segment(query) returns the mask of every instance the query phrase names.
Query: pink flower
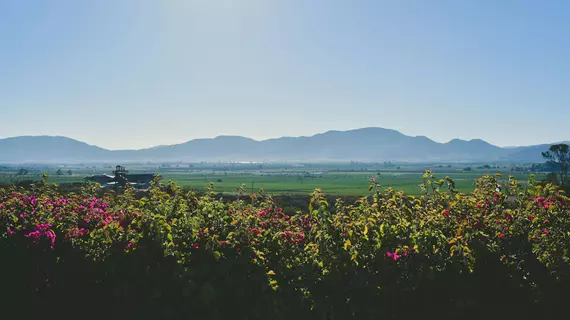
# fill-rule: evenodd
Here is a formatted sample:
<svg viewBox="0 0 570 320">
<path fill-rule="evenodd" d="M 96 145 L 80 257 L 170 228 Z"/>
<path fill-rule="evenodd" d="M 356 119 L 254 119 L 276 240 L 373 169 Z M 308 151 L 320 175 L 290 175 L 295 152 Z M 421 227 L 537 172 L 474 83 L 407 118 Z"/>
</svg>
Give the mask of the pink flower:
<svg viewBox="0 0 570 320">
<path fill-rule="evenodd" d="M 449 209 L 445 209 L 443 213 L 444 216 L 447 217 L 448 217 L 450 213 Z"/>
<path fill-rule="evenodd" d="M 54 232 L 49 230 L 44 233 L 49 239 L 51 245 L 49 246 L 53 249 L 54 248 L 55 240 L 56 240 L 56 236 Z"/>
<path fill-rule="evenodd" d="M 552 202 L 547 202 L 544 204 L 544 208 L 547 209 L 552 205 Z"/>
<path fill-rule="evenodd" d="M 401 255 L 399 255 L 395 252 L 386 252 L 387 257 L 391 258 L 395 261 L 399 260 L 401 257 Z"/>
<path fill-rule="evenodd" d="M 248 231 L 252 234 L 256 236 L 262 235 L 260 234 L 262 233 L 259 229 L 255 228 L 249 228 Z"/>
<path fill-rule="evenodd" d="M 128 249 L 132 248 L 135 244 L 135 242 L 131 240 L 128 244 L 127 243 L 126 249 Z"/>
<path fill-rule="evenodd" d="M 25 233 L 25 237 L 34 239 L 34 240 L 38 239 L 41 235 L 41 232 L 39 230 L 35 230 L 35 231 L 27 233 L 26 235 Z"/>
<path fill-rule="evenodd" d="M 7 230 L 7 234 L 10 235 L 10 236 L 15 234 L 15 232 L 9 228 Z"/>
<path fill-rule="evenodd" d="M 33 242 L 36 243 L 42 235 L 45 235 L 50 241 L 50 247 L 53 249 L 55 242 L 56 238 L 56 234 L 52 231 L 49 229 L 52 225 L 48 223 L 41 223 L 36 225 L 36 230 L 28 233 L 24 235 L 25 237 L 33 239 Z"/>
<path fill-rule="evenodd" d="M 544 235 L 548 235 L 549 233 L 548 229 L 544 228 L 542 231 L 543 236 Z"/>
<path fill-rule="evenodd" d="M 200 247 L 198 243 L 195 243 L 191 246 L 195 249 L 199 249 Z"/>
<path fill-rule="evenodd" d="M 498 235 L 498 238 L 503 239 L 505 236 L 505 234 L 501 233 Z"/>
</svg>

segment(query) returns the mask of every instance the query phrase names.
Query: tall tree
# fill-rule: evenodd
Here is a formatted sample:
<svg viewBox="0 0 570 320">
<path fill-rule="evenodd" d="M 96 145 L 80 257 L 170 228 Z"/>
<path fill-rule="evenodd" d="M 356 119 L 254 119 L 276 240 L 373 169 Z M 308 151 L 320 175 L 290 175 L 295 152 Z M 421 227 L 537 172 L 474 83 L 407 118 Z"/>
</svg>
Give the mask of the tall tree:
<svg viewBox="0 0 570 320">
<path fill-rule="evenodd" d="M 563 188 L 568 174 L 568 168 L 570 161 L 570 147 L 566 144 L 558 144 L 556 145 L 552 145 L 549 149 L 549 151 L 543 152 L 542 155 L 547 161 L 548 164 L 550 164 L 559 169 L 560 184 Z"/>
</svg>

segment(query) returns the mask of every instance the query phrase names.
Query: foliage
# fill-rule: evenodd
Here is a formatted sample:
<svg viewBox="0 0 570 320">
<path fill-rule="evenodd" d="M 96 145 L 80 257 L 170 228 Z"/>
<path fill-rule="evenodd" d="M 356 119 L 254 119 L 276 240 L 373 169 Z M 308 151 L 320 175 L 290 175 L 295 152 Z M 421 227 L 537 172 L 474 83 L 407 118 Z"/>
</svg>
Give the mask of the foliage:
<svg viewBox="0 0 570 320">
<path fill-rule="evenodd" d="M 563 187 L 568 175 L 568 167 L 570 163 L 570 147 L 566 144 L 558 144 L 550 146 L 549 151 L 543 152 L 542 155 L 547 161 L 547 163 L 554 166 L 559 170 L 560 179 L 560 183 Z"/>
<path fill-rule="evenodd" d="M 88 309 L 91 316 L 139 318 L 256 319 L 359 319 L 433 317 L 440 319 L 473 318 L 522 318 L 553 315 L 563 306 L 563 293 L 569 289 L 570 199 L 554 185 L 531 182 L 523 186 L 513 178 L 486 175 L 477 180 L 475 192 L 468 195 L 457 192 L 454 181 L 448 177 L 438 180 L 430 170 L 425 172 L 419 196 L 410 196 L 390 188 L 384 189 L 374 178 L 369 182 L 371 195 L 349 204 L 339 200 L 331 204 L 318 188 L 311 196 L 307 210 L 287 216 L 262 189 L 258 194 L 246 194 L 247 186 L 241 186 L 236 201 L 226 201 L 214 196 L 214 185 L 202 196 L 184 191 L 174 183 L 160 184 L 155 180 L 151 189 L 142 196 L 131 189 L 99 196 L 97 185 L 87 185 L 78 193 L 65 193 L 43 181 L 26 190 L 13 188 L 0 191 L 0 254 L 5 262 L 0 269 L 7 279 L 0 305 L 5 315 L 25 318 L 63 310 L 70 314 L 85 313 L 86 302 L 97 301 L 102 307 Z"/>
</svg>

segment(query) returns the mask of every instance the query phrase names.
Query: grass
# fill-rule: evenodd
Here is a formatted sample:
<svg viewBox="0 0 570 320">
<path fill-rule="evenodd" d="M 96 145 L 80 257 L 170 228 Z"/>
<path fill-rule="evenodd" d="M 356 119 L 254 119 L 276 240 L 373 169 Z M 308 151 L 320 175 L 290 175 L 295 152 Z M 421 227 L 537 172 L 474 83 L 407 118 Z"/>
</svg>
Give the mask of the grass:
<svg viewBox="0 0 570 320">
<path fill-rule="evenodd" d="M 204 186 L 213 181 L 216 190 L 220 192 L 234 192 L 241 184 L 245 184 L 249 191 L 262 189 L 271 194 L 308 194 L 318 187 L 327 194 L 335 195 L 356 196 L 369 194 L 367 190 L 370 178 L 376 174 L 356 174 L 351 172 L 344 175 L 340 173 L 330 174 L 320 177 L 307 177 L 301 178 L 292 176 L 262 175 L 249 176 L 219 175 L 204 174 L 200 175 L 176 174 L 163 174 L 164 180 L 171 180 L 184 187 L 196 190 L 204 190 Z M 422 181 L 420 173 L 407 173 L 403 174 L 391 173 L 383 173 L 377 179 L 385 188 L 389 187 L 406 192 L 408 194 L 420 194 L 419 185 Z M 468 193 L 473 191 L 475 179 L 479 177 L 484 173 L 454 173 L 437 175 L 439 177 L 451 176 L 460 191 Z M 527 181 L 529 175 L 523 174 L 514 176 L 522 182 Z"/>
<path fill-rule="evenodd" d="M 201 191 L 212 181 L 217 192 L 234 193 L 240 185 L 245 184 L 248 192 L 264 189 L 267 193 L 277 195 L 287 194 L 298 195 L 306 195 L 319 188 L 329 195 L 348 196 L 359 196 L 368 194 L 369 179 L 381 173 L 377 179 L 385 188 L 389 187 L 406 192 L 408 194 L 420 194 L 419 185 L 422 181 L 421 177 L 423 168 L 413 168 L 417 170 L 387 171 L 339 171 L 322 169 L 310 170 L 314 172 L 323 172 L 323 175 L 308 174 L 304 171 L 298 170 L 283 170 L 251 171 L 244 170 L 225 172 L 206 170 L 196 170 L 192 172 L 174 171 L 153 171 L 160 173 L 166 181 L 170 180 L 186 188 Z M 440 167 L 441 173 L 435 172 L 438 178 L 449 176 L 455 180 L 458 190 L 468 193 L 474 190 L 474 181 L 486 173 L 482 171 L 464 172 L 456 170 L 446 170 Z M 51 173 L 48 182 L 59 184 L 82 182 L 84 177 L 90 173 L 78 172 L 71 176 L 59 176 Z M 0 175 L 0 184 L 13 184 L 23 180 L 41 180 L 41 173 L 19 177 L 12 174 L 5 173 Z M 528 181 L 528 173 L 516 173 L 515 178 L 522 182 Z M 513 173 L 506 171 L 502 173 L 505 180 Z M 544 174 L 537 174 L 537 179 L 541 179 Z"/>
</svg>

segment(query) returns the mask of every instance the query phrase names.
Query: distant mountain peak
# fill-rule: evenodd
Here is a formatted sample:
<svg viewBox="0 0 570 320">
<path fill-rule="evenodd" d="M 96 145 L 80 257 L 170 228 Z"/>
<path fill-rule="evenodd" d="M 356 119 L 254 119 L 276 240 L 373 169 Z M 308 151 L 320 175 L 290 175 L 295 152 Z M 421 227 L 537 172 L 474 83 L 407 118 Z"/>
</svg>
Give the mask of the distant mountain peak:
<svg viewBox="0 0 570 320">
<path fill-rule="evenodd" d="M 214 138 L 191 140 L 180 144 L 166 145 L 137 150 L 121 150 L 111 151 L 66 137 L 58 136 L 23 136 L 0 139 L 0 162 L 49 162 L 148 161 L 310 161 L 347 161 L 354 160 L 376 162 L 389 160 L 394 161 L 420 162 L 431 161 L 491 161 L 512 159 L 518 161 L 536 160 L 540 158 L 540 152 L 545 151 L 548 145 L 510 148 L 500 148 L 480 139 L 463 140 L 456 138 L 446 143 L 438 143 L 425 136 L 407 136 L 396 130 L 377 127 L 368 127 L 343 131 L 332 130 L 310 136 L 296 137 L 284 137 L 257 141 L 247 137 L 232 135 L 221 135 Z"/>
<path fill-rule="evenodd" d="M 234 135 L 219 135 L 212 139 L 217 140 L 240 140 L 257 141 L 253 139 L 246 137 Z"/>
</svg>

